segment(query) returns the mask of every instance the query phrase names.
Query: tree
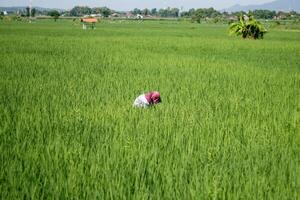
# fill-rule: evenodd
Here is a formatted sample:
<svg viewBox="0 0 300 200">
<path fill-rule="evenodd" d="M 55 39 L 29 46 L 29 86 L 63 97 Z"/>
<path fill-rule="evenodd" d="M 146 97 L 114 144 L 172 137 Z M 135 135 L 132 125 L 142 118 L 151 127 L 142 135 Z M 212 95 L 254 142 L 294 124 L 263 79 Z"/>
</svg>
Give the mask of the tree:
<svg viewBox="0 0 300 200">
<path fill-rule="evenodd" d="M 250 12 L 255 18 L 262 19 L 273 19 L 276 15 L 276 11 L 264 10 L 255 10 L 251 12 Z"/>
<path fill-rule="evenodd" d="M 201 9 L 197 9 L 196 11 L 194 11 L 192 18 L 193 21 L 197 21 L 198 23 L 202 22 L 200 21 L 207 18 L 213 18 L 221 16 L 221 13 L 216 10 L 212 8 L 205 8 Z"/>
<path fill-rule="evenodd" d="M 32 9 L 31 10 L 31 16 L 34 17 L 35 17 L 36 11 L 36 9 L 34 8 Z"/>
<path fill-rule="evenodd" d="M 142 14 L 142 11 L 140 9 L 136 8 L 131 12 L 135 15 L 140 14 Z"/>
<path fill-rule="evenodd" d="M 94 14 L 100 14 L 104 17 L 109 17 L 109 16 L 112 12 L 112 10 L 106 7 L 94 7 L 96 8 L 92 8 L 91 13 Z"/>
<path fill-rule="evenodd" d="M 151 15 L 155 15 L 153 16 L 157 15 L 157 10 L 158 9 L 154 8 L 151 10 Z"/>
<path fill-rule="evenodd" d="M 181 11 L 177 8 L 171 8 L 169 11 L 169 16 L 174 17 L 179 17 L 179 12 Z"/>
<path fill-rule="evenodd" d="M 77 16 L 90 15 L 92 13 L 92 9 L 86 6 L 75 6 L 75 7 L 71 9 L 70 14 L 72 16 Z"/>
<path fill-rule="evenodd" d="M 55 21 L 59 18 L 60 14 L 57 10 L 53 10 L 49 12 L 48 11 L 48 15 L 54 18 L 54 22 Z"/>
<path fill-rule="evenodd" d="M 101 14 L 105 17 L 108 17 L 112 12 L 109 8 L 105 7 L 101 8 L 101 12 L 100 10 Z"/>
<path fill-rule="evenodd" d="M 26 7 L 26 16 L 29 17 L 30 17 L 30 7 Z"/>
<path fill-rule="evenodd" d="M 160 17 L 168 17 L 168 10 L 166 9 L 159 9 L 158 14 Z"/>
<path fill-rule="evenodd" d="M 149 15 L 151 14 L 149 13 L 151 13 L 149 9 L 145 8 L 142 12 L 142 14 L 146 16 Z"/>
<path fill-rule="evenodd" d="M 262 24 L 258 21 L 251 15 L 247 16 L 249 18 L 247 21 L 243 15 L 241 15 L 240 18 L 239 22 L 233 23 L 230 25 L 229 30 L 230 34 L 235 34 L 238 36 L 242 36 L 242 38 L 247 39 L 245 38 L 254 39 L 263 39 L 264 35 L 267 31 Z"/>
<path fill-rule="evenodd" d="M 242 15 L 246 15 L 247 13 L 243 11 L 239 11 L 237 12 L 232 12 L 231 15 L 233 16 L 240 17 Z"/>
</svg>

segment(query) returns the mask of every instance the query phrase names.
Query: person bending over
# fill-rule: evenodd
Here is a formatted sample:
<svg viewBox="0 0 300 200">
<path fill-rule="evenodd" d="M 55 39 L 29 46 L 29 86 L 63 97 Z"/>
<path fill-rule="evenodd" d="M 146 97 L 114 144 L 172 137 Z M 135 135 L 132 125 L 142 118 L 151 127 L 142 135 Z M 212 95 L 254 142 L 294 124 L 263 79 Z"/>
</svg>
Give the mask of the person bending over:
<svg viewBox="0 0 300 200">
<path fill-rule="evenodd" d="M 133 107 L 146 108 L 150 107 L 151 106 L 155 105 L 162 102 L 161 100 L 160 93 L 156 91 L 152 91 L 141 95 L 136 98 L 133 104 Z"/>
</svg>

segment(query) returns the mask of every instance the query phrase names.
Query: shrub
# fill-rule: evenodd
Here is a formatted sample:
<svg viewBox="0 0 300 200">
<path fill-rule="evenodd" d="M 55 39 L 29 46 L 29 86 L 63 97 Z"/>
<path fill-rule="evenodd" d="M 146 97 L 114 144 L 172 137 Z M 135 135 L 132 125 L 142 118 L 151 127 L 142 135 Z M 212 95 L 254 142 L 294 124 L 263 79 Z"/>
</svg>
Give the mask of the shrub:
<svg viewBox="0 0 300 200">
<path fill-rule="evenodd" d="M 230 35 L 235 34 L 238 36 L 242 36 L 242 38 L 247 39 L 245 38 L 254 39 L 263 39 L 264 35 L 267 31 L 264 26 L 251 15 L 247 16 L 240 16 L 240 18 L 239 22 L 233 23 L 230 25 L 229 29 Z M 249 19 L 244 19 L 247 18 Z"/>
</svg>

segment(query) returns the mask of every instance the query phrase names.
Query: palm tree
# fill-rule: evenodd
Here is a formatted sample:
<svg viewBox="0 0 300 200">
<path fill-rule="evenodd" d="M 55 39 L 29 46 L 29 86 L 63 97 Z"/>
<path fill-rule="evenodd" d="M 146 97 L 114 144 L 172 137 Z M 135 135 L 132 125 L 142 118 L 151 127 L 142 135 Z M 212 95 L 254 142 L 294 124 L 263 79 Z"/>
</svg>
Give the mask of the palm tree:
<svg viewBox="0 0 300 200">
<path fill-rule="evenodd" d="M 230 35 L 235 34 L 238 36 L 242 36 L 242 38 L 247 39 L 245 38 L 256 39 L 263 39 L 264 34 L 267 32 L 267 31 L 261 23 L 255 19 L 254 18 L 252 15 L 249 15 L 247 20 L 246 21 L 245 16 L 240 16 L 240 18 L 239 22 L 233 23 L 230 25 L 229 29 Z"/>
</svg>

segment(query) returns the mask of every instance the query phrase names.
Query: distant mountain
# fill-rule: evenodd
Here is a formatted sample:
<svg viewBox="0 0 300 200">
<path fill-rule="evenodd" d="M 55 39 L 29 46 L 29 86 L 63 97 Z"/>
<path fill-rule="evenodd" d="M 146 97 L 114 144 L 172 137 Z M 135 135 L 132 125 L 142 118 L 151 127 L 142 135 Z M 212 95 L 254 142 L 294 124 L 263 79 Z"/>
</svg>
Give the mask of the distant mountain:
<svg viewBox="0 0 300 200">
<path fill-rule="evenodd" d="M 15 7 L 0 7 L 0 11 L 15 12 L 19 11 L 26 10 L 26 7 L 24 6 L 19 6 Z M 39 11 L 44 12 L 42 11 L 58 10 L 59 12 L 66 11 L 63 9 L 50 8 L 36 7 L 32 7 Z"/>
<path fill-rule="evenodd" d="M 280 11 L 295 11 L 300 12 L 300 1 L 298 0 L 275 0 L 275 1 L 263 4 L 257 5 L 251 5 L 243 6 L 238 4 L 224 10 L 231 12 L 241 11 L 245 11 L 261 9 L 271 10 Z"/>
</svg>

